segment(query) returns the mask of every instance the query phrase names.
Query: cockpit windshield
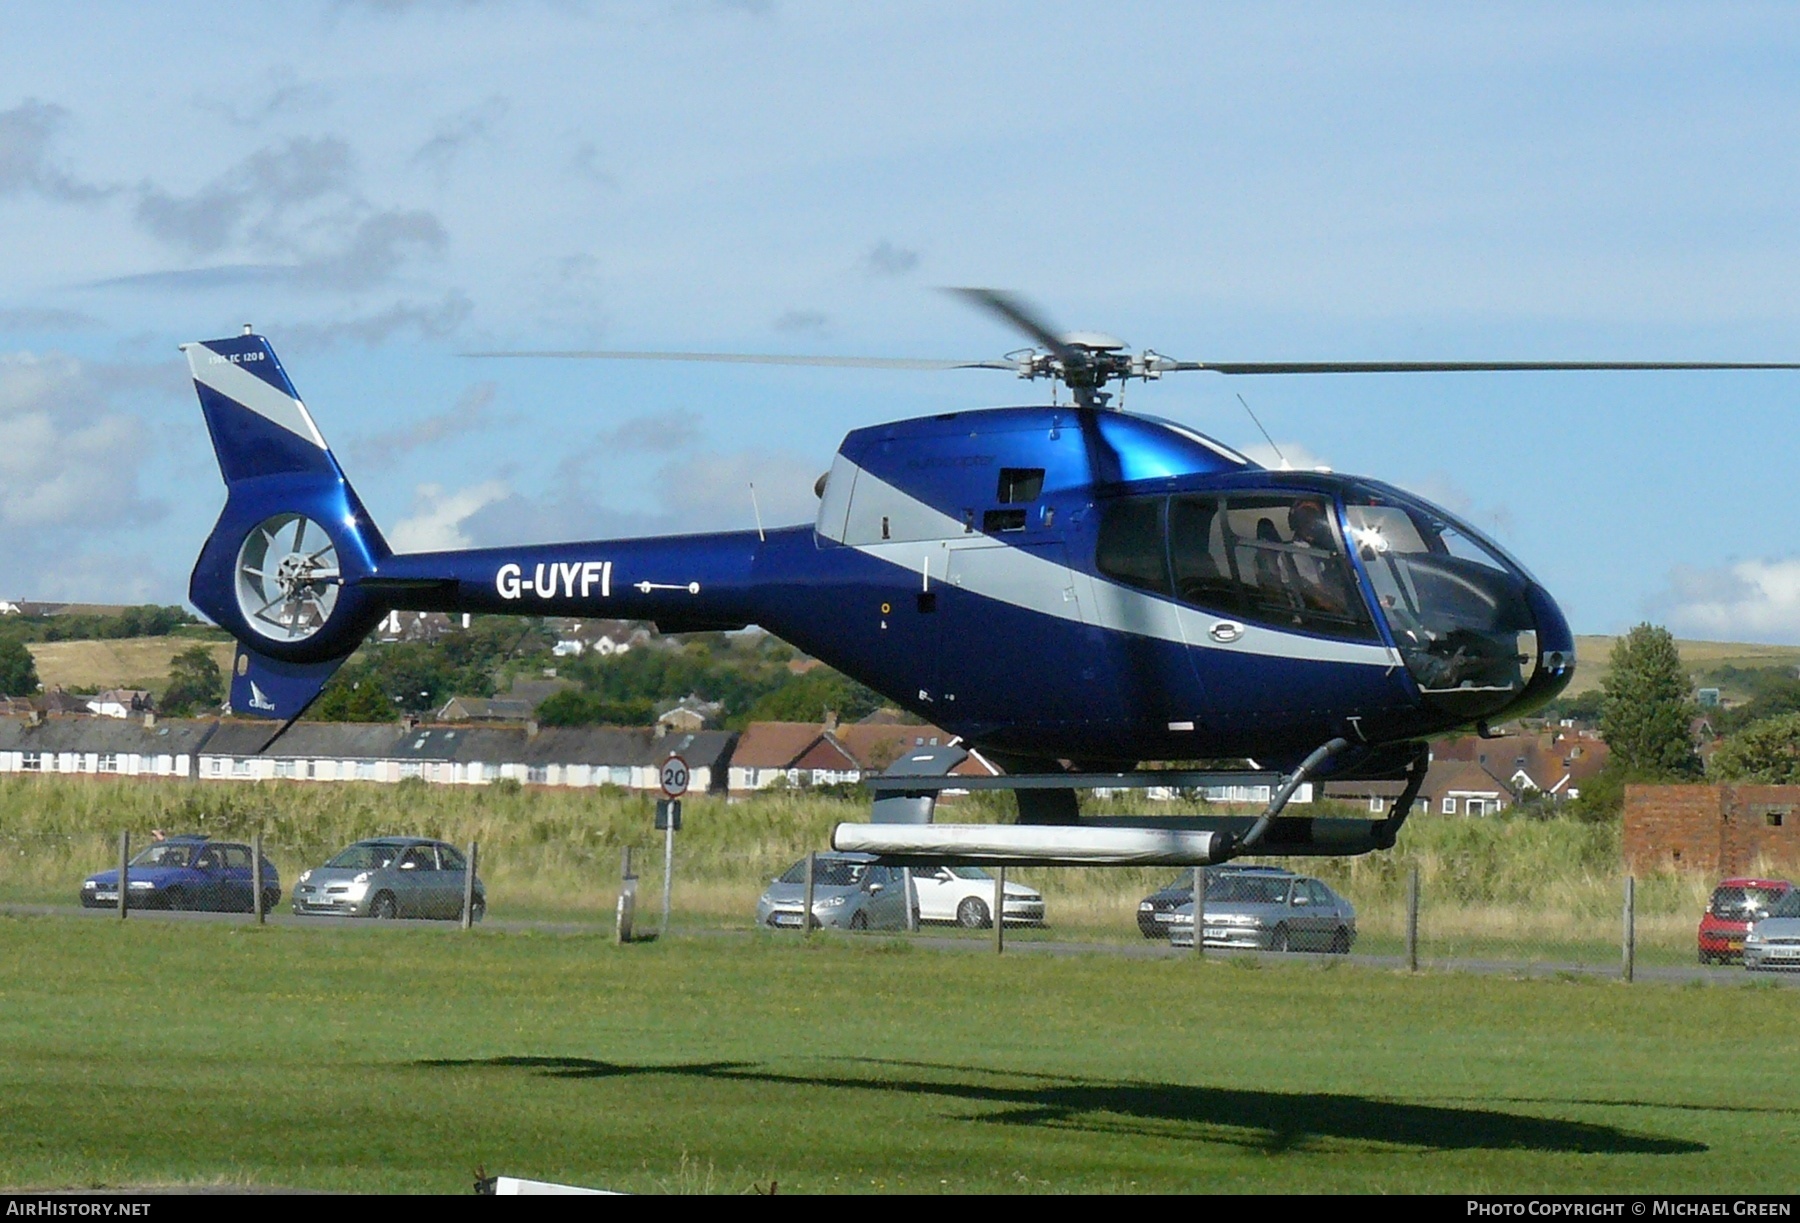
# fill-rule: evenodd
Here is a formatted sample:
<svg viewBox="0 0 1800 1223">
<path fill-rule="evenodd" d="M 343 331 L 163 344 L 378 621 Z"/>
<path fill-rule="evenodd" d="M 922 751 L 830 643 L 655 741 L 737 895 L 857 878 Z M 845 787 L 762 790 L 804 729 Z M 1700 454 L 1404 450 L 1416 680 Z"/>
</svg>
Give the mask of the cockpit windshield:
<svg viewBox="0 0 1800 1223">
<path fill-rule="evenodd" d="M 1537 659 L 1536 624 L 1525 597 L 1526 575 L 1494 546 L 1449 515 L 1430 506 L 1371 489 L 1357 489 L 1346 496 L 1346 524 L 1352 548 L 1362 563 L 1407 668 L 1423 692 L 1445 696 L 1455 694 L 1470 717 L 1500 708 L 1527 684 Z"/>
</svg>

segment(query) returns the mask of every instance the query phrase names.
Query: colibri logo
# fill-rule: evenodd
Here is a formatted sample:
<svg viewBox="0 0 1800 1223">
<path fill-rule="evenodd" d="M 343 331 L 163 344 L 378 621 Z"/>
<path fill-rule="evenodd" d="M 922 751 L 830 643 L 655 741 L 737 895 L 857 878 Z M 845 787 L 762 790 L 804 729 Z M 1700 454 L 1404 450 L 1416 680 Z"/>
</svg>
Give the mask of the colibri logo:
<svg viewBox="0 0 1800 1223">
<path fill-rule="evenodd" d="M 251 708 L 272 712 L 277 708 L 274 704 L 253 680 L 250 683 L 251 695 L 248 703 Z"/>
<path fill-rule="evenodd" d="M 496 591 L 503 599 L 516 600 L 533 593 L 540 599 L 591 597 L 597 585 L 601 599 L 610 597 L 613 561 L 588 561 L 570 563 L 554 562 L 537 564 L 529 578 L 520 565 L 509 563 L 497 569 L 495 580 Z"/>
</svg>

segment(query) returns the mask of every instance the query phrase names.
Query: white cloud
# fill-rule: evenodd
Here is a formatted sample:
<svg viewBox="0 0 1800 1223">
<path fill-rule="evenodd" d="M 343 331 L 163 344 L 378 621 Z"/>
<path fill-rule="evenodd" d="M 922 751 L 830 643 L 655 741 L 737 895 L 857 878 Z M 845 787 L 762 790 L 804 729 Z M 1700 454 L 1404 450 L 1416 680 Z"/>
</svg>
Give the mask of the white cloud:
<svg viewBox="0 0 1800 1223">
<path fill-rule="evenodd" d="M 417 449 L 447 441 L 487 428 L 496 423 L 491 409 L 496 397 L 496 385 L 490 381 L 471 385 L 451 408 L 412 422 L 401 428 L 354 440 L 345 447 L 345 451 L 355 457 L 358 462 L 374 466 L 386 466 Z"/>
<path fill-rule="evenodd" d="M 1779 643 L 1800 641 L 1800 556 L 1778 559 L 1753 559 L 1733 562 L 1717 568 L 1680 567 L 1671 572 L 1668 591 L 1661 597 L 1658 610 L 1676 635 L 1707 639 Z"/>
<path fill-rule="evenodd" d="M 416 552 L 458 550 L 473 546 L 462 529 L 466 520 L 485 507 L 508 497 L 511 490 L 504 481 L 487 481 L 465 489 L 448 491 L 436 483 L 417 486 L 414 512 L 408 517 L 396 523 L 386 536 L 391 546 L 398 552 Z"/>
<path fill-rule="evenodd" d="M 148 443 L 138 419 L 110 409 L 90 370 L 75 358 L 60 354 L 0 356 L 0 536 L 86 526 L 106 526 L 158 516 L 163 508 L 140 497 L 137 470 Z"/>
<path fill-rule="evenodd" d="M 1245 456 L 1267 468 L 1278 470 L 1309 470 L 1332 465 L 1300 443 L 1290 441 L 1276 444 L 1258 443 L 1238 448 Z"/>
</svg>

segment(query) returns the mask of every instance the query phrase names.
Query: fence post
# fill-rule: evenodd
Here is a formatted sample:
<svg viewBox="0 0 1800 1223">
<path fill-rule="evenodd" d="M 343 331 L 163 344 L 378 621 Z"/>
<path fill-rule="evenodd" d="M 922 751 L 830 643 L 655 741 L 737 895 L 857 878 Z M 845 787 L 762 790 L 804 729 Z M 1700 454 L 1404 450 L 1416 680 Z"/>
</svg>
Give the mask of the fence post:
<svg viewBox="0 0 1800 1223">
<path fill-rule="evenodd" d="M 905 893 L 906 911 L 906 929 L 909 934 L 917 934 L 919 929 L 918 911 L 915 905 L 916 891 L 912 867 L 902 867 L 902 886 Z"/>
<path fill-rule="evenodd" d="M 622 879 L 618 904 L 616 942 L 624 944 L 632 941 L 632 929 L 635 905 L 636 877 L 632 870 L 631 847 L 626 845 L 622 852 Z"/>
<path fill-rule="evenodd" d="M 1405 939 L 1407 966 L 1409 972 L 1418 972 L 1418 925 L 1420 894 L 1420 875 L 1418 866 L 1414 864 L 1409 875 L 1407 893 L 1407 909 Z"/>
<path fill-rule="evenodd" d="M 1192 886 L 1194 910 L 1194 959 L 1204 959 L 1204 912 L 1207 887 L 1204 866 L 1196 865 L 1193 869 L 1193 882 Z"/>
<path fill-rule="evenodd" d="M 478 855 L 478 842 L 473 840 L 468 845 L 466 857 L 466 867 L 462 901 L 461 920 L 461 929 L 468 930 L 472 928 L 473 920 L 473 907 Z"/>
<path fill-rule="evenodd" d="M 816 851 L 809 851 L 806 860 L 803 897 L 803 909 L 800 926 L 803 939 L 810 936 L 813 923 L 813 913 L 815 890 L 815 877 Z"/>
<path fill-rule="evenodd" d="M 263 902 L 264 888 L 264 880 L 262 868 L 263 852 L 263 835 L 260 828 L 253 834 L 252 845 L 252 910 L 255 923 L 259 925 L 264 924 L 266 920 L 265 907 Z"/>
<path fill-rule="evenodd" d="M 117 910 L 119 918 L 123 920 L 127 917 L 128 909 L 127 897 L 128 893 L 129 831 L 123 831 L 120 836 L 117 887 Z"/>
<path fill-rule="evenodd" d="M 1005 869 L 1003 865 L 996 869 L 994 888 L 992 921 L 994 932 L 994 948 L 997 955 L 1004 952 L 1004 901 Z"/>
<path fill-rule="evenodd" d="M 1626 984 L 1634 981 L 1635 955 L 1635 876 L 1627 875 L 1625 880 L 1622 939 L 1623 974 Z"/>
</svg>

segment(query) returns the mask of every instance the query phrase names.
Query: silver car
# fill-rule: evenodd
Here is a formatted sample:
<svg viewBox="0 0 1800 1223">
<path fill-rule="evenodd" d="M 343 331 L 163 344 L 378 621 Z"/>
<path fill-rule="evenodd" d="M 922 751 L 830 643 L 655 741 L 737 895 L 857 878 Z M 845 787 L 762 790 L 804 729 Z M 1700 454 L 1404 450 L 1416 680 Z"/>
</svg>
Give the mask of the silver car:
<svg viewBox="0 0 1800 1223">
<path fill-rule="evenodd" d="M 1743 961 L 1746 970 L 1800 970 L 1800 889 L 1791 890 L 1771 907 L 1767 915 L 1750 926 L 1744 938 Z"/>
<path fill-rule="evenodd" d="M 905 873 L 901 868 L 877 865 L 872 856 L 859 854 L 822 854 L 815 857 L 812 926 L 858 930 L 906 928 L 908 903 L 917 913 L 917 898 L 907 896 Z M 758 925 L 776 928 L 801 928 L 807 862 L 802 858 L 774 880 L 758 901 L 756 918 Z"/>
<path fill-rule="evenodd" d="M 1356 936 L 1354 907 L 1321 881 L 1284 872 L 1224 872 L 1208 877 L 1202 937 L 1208 947 L 1293 951 L 1318 951 L 1342 954 L 1349 953 Z M 1193 947 L 1195 910 L 1191 900 L 1176 909 L 1169 926 L 1171 945 Z"/>
<path fill-rule="evenodd" d="M 333 915 L 388 919 L 406 917 L 457 919 L 461 914 L 468 863 L 461 852 L 447 843 L 412 837 L 385 837 L 356 842 L 323 864 L 300 875 L 293 892 L 293 912 L 304 915 Z M 485 891 L 478 877 L 474 884 L 471 918 L 478 921 L 485 915 Z"/>
</svg>

